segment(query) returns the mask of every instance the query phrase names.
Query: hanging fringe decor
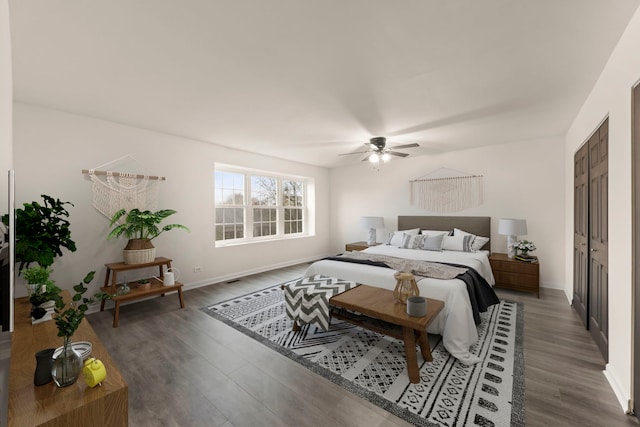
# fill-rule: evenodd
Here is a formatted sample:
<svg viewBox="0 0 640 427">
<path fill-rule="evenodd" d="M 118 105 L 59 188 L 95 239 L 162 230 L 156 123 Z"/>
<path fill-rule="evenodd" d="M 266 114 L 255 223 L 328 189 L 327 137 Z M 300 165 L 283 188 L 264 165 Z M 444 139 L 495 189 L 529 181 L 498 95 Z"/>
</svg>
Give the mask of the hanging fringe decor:
<svg viewBox="0 0 640 427">
<path fill-rule="evenodd" d="M 426 210 L 442 213 L 457 212 L 482 204 L 484 195 L 483 188 L 483 176 L 479 175 L 467 175 L 463 176 L 456 176 L 420 179 L 410 181 L 410 204 Z"/>
<path fill-rule="evenodd" d="M 92 206 L 110 220 L 119 209 L 130 210 L 136 208 L 143 210 L 157 211 L 158 199 L 158 182 L 165 177 L 144 175 L 125 172 L 103 171 L 91 169 L 81 171 L 85 174 L 88 174 L 92 182 Z"/>
</svg>

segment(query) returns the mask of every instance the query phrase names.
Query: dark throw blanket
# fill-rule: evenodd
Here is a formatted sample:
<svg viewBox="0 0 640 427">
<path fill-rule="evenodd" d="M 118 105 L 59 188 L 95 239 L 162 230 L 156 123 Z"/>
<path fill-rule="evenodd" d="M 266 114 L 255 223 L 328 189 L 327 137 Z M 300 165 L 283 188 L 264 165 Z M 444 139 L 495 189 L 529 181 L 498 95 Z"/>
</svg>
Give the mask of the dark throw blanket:
<svg viewBox="0 0 640 427">
<path fill-rule="evenodd" d="M 456 278 L 462 280 L 466 285 L 472 309 L 475 325 L 479 325 L 481 321 L 480 312 L 486 312 L 489 306 L 500 303 L 500 301 L 491 285 L 473 268 L 463 265 L 451 263 L 439 263 L 446 265 L 466 269 L 466 271 L 456 276 Z M 384 262 L 350 258 L 345 256 L 333 256 L 324 258 L 328 260 L 356 263 L 388 268 L 392 268 Z"/>
</svg>

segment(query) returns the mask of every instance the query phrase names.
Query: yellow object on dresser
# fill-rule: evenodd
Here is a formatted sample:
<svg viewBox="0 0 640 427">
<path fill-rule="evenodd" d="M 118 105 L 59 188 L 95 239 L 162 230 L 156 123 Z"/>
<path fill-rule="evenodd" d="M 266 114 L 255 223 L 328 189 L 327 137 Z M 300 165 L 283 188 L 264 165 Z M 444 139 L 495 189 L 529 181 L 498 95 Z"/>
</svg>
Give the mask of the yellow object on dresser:
<svg viewBox="0 0 640 427">
<path fill-rule="evenodd" d="M 106 369 L 104 365 L 101 361 L 94 358 L 90 358 L 85 361 L 82 373 L 85 381 L 89 387 L 94 387 L 102 382 L 106 377 Z"/>
</svg>

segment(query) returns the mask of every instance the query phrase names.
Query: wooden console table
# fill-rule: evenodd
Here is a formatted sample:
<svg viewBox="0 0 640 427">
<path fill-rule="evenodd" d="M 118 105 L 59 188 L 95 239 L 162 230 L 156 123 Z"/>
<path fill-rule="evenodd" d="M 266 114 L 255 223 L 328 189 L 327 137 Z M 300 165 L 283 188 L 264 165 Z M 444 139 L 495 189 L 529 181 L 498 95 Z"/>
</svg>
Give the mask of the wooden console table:
<svg viewBox="0 0 640 427">
<path fill-rule="evenodd" d="M 174 285 L 164 285 L 162 281 L 164 277 L 163 265 L 171 268 L 171 259 L 162 257 L 157 257 L 153 262 L 142 264 L 135 264 L 113 263 L 105 264 L 107 268 L 104 285 L 100 290 L 113 296 L 109 299 L 114 300 L 115 306 L 113 325 L 114 328 L 118 327 L 120 304 L 127 301 L 132 301 L 151 296 L 158 295 L 164 296 L 166 293 L 177 292 L 179 297 L 180 307 L 184 309 L 184 301 L 182 291 L 183 284 L 176 281 Z M 155 278 L 150 278 L 148 285 L 143 285 L 136 281 L 127 282 L 130 289 L 126 294 L 117 295 L 117 273 L 125 271 L 146 268 L 157 266 L 159 269 L 159 280 Z M 101 302 L 100 311 L 104 311 L 105 301 L 104 298 Z M 111 285 L 109 280 L 111 275 Z"/>
<path fill-rule="evenodd" d="M 63 338 L 57 336 L 58 330 L 54 320 L 32 325 L 30 314 L 31 305 L 26 297 L 15 299 L 15 321 L 11 349 L 9 381 L 8 427 L 23 427 L 42 426 L 51 427 L 84 426 L 106 427 L 117 426 L 128 426 L 128 387 L 104 346 L 100 341 L 85 317 L 71 340 L 76 341 L 88 341 L 92 343 L 92 351 L 91 356 L 101 360 L 106 368 L 107 376 L 101 385 L 91 388 L 86 384 L 82 376 L 71 386 L 59 388 L 52 382 L 42 386 L 34 386 L 34 375 L 36 364 L 35 353 L 46 348 L 56 348 L 62 346 Z M 66 300 L 70 298 L 67 291 L 62 292 Z"/>
</svg>

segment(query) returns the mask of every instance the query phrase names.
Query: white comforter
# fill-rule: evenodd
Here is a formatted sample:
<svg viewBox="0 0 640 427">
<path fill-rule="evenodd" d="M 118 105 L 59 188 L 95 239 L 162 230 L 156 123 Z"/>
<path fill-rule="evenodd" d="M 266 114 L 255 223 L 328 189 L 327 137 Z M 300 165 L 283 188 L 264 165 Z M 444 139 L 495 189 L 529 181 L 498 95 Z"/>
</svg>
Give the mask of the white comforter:
<svg viewBox="0 0 640 427">
<path fill-rule="evenodd" d="M 447 280 L 428 278 L 423 278 L 417 282 L 421 296 L 437 299 L 444 301 L 444 309 L 433 321 L 426 331 L 442 335 L 444 347 L 456 358 L 467 365 L 477 363 L 480 359 L 470 353 L 469 348 L 479 339 L 465 282 L 458 279 Z M 329 260 L 322 260 L 314 263 L 306 270 L 305 277 L 320 274 L 392 290 L 395 288 L 396 280 L 393 275 L 397 272 L 389 268 Z M 387 245 L 378 245 L 364 250 L 368 253 L 400 257 L 410 259 L 461 264 L 472 268 L 485 278 L 491 286 L 495 283 L 486 251 L 475 253 L 448 251 L 437 252 L 421 250 L 405 249 Z"/>
</svg>

